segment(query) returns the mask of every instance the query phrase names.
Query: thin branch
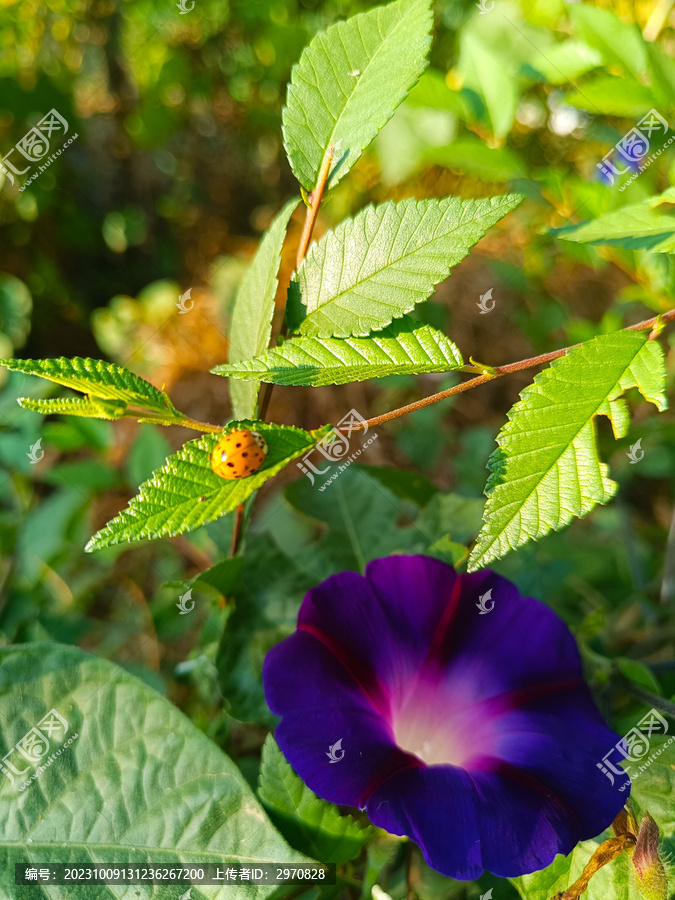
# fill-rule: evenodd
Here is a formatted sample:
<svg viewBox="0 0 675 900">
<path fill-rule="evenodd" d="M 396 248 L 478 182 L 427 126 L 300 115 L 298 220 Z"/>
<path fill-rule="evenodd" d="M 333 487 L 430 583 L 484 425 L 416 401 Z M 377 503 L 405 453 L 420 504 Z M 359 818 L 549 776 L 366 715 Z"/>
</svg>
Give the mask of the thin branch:
<svg viewBox="0 0 675 900">
<path fill-rule="evenodd" d="M 309 205 L 306 210 L 306 216 L 298 250 L 296 262 L 296 268 L 301 265 L 311 241 L 319 210 L 327 185 L 334 156 L 334 148 L 331 144 L 325 155 L 319 173 L 316 186 L 308 196 Z M 259 419 L 264 420 L 267 415 L 274 387 L 273 382 L 265 385 L 260 403 L 259 412 Z M 243 521 L 243 507 L 237 509 L 231 556 L 234 556 L 239 542 Z M 280 334 L 286 337 L 287 329 L 284 310 Z M 238 509 L 242 510 L 241 515 Z"/>
<path fill-rule="evenodd" d="M 334 155 L 334 148 L 331 144 L 324 157 L 318 177 L 315 189 L 308 195 L 309 205 L 307 209 L 305 223 L 298 250 L 296 265 L 299 267 L 305 256 L 311 240 L 319 209 L 327 184 Z"/>
<path fill-rule="evenodd" d="M 234 526 L 233 530 L 231 547 L 230 552 L 230 557 L 234 557 L 236 555 L 240 539 L 244 517 L 244 504 L 239 504 L 236 509 Z"/>
<path fill-rule="evenodd" d="M 381 424 L 434 404 L 455 395 L 487 383 L 504 375 L 525 370 L 554 361 L 580 345 L 575 345 L 509 364 L 492 368 L 479 376 L 450 388 L 379 416 L 366 420 L 365 424 L 359 427 L 369 427 Z M 675 309 L 628 327 L 622 330 L 641 331 L 651 331 L 650 338 L 657 336 L 662 326 L 675 320 Z M 472 367 L 469 371 L 478 371 L 478 367 Z"/>
</svg>

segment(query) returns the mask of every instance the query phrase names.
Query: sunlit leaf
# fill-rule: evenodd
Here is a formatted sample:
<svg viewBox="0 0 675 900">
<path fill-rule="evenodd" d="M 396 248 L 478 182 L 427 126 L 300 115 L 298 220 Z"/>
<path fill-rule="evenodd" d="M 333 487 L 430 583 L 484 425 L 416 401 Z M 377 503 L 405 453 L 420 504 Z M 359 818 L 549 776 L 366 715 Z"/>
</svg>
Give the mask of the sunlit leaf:
<svg viewBox="0 0 675 900">
<path fill-rule="evenodd" d="M 425 200 L 410 199 L 368 207 L 354 218 L 345 221 L 314 244 L 299 270 L 289 292 L 288 319 L 291 330 L 307 335 L 330 337 L 365 336 L 384 327 L 430 297 L 435 285 L 443 281 L 489 228 L 520 203 L 522 196 L 513 194 L 477 200 L 464 200 L 454 197 Z"/>
<path fill-rule="evenodd" d="M 317 35 L 303 52 L 299 62 L 293 69 L 283 116 L 284 143 L 291 166 L 296 177 L 306 190 L 315 188 L 322 163 L 330 146 L 336 147 L 330 184 L 335 185 L 349 170 L 405 97 L 426 66 L 431 41 L 430 32 L 433 20 L 429 0 L 398 0 L 334 25 Z"/>
<path fill-rule="evenodd" d="M 491 473 L 485 490 L 488 497 L 484 515 L 484 524 L 470 559 L 469 569 L 475 570 L 532 540 L 565 526 L 575 517 L 585 516 L 596 504 L 608 502 L 618 487 L 608 476 L 608 467 L 599 460 L 595 440 L 595 416 L 604 415 L 610 418 L 616 439 L 625 436 L 629 422 L 628 407 L 620 395 L 634 386 L 660 410 L 666 408 L 664 358 L 658 342 L 648 341 L 646 333 L 624 331 L 599 336 L 570 351 L 537 376 L 509 413 L 509 420 L 497 436 L 498 447 L 487 462 Z"/>
<path fill-rule="evenodd" d="M 294 199 L 286 204 L 276 217 L 261 242 L 250 266 L 243 278 L 236 297 L 229 337 L 229 362 L 233 364 L 256 357 L 268 348 L 270 340 L 278 282 L 277 277 L 280 264 L 280 256 L 289 220 L 300 200 Z M 230 382 L 230 393 L 234 418 L 246 418 L 255 415 L 259 382 L 254 381 L 245 384 Z"/>
<path fill-rule="evenodd" d="M 180 451 L 169 457 L 164 466 L 139 488 L 139 492 L 125 509 L 90 540 L 86 549 L 91 551 L 121 543 L 183 534 L 232 511 L 268 479 L 275 475 L 292 460 L 311 450 L 322 435 L 318 432 L 314 435 L 297 428 L 245 420 L 229 423 L 224 433 L 242 428 L 251 428 L 262 434 L 268 445 L 268 452 L 262 468 L 254 474 L 239 480 L 226 480 L 215 474 L 211 467 L 211 453 L 222 435 L 207 434 L 184 445 Z"/>
<path fill-rule="evenodd" d="M 464 365 L 459 349 L 443 333 L 432 327 L 404 317 L 384 330 L 366 338 L 335 338 L 299 337 L 291 339 L 257 358 L 234 365 L 221 366 L 213 370 L 218 374 L 240 379 L 251 379 L 287 385 L 316 385 L 341 384 L 398 374 L 415 374 L 450 371 Z"/>
</svg>

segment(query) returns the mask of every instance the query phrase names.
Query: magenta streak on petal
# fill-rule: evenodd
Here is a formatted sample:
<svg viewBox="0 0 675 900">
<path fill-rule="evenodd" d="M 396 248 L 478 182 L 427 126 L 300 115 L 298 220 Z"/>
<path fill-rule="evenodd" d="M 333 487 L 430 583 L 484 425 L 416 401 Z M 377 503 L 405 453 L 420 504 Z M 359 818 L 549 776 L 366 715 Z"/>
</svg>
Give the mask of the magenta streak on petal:
<svg viewBox="0 0 675 900">
<path fill-rule="evenodd" d="M 506 712 L 526 706 L 530 703 L 547 696 L 586 687 L 582 678 L 575 678 L 551 682 L 546 682 L 539 684 L 535 684 L 512 690 L 472 703 L 472 707 L 484 714 L 497 717 Z"/>
<path fill-rule="evenodd" d="M 376 672 L 366 663 L 357 657 L 342 644 L 330 635 L 317 627 L 308 623 L 298 624 L 298 631 L 302 631 L 320 641 L 343 667 L 360 689 L 377 713 L 385 719 L 386 726 L 390 726 L 391 719 L 389 693 L 381 682 Z"/>
<path fill-rule="evenodd" d="M 453 584 L 452 590 L 448 602 L 436 627 L 425 662 L 425 664 L 433 660 L 446 661 L 444 658 L 448 653 L 441 653 L 452 623 L 455 617 L 459 607 L 459 601 L 461 594 L 461 589 L 462 579 L 458 576 Z"/>
</svg>

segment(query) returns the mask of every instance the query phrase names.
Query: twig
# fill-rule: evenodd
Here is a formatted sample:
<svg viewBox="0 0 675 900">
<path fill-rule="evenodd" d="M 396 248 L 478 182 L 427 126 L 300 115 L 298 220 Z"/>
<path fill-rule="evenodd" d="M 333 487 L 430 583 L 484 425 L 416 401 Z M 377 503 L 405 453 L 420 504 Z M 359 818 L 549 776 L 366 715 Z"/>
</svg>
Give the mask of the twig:
<svg viewBox="0 0 675 900">
<path fill-rule="evenodd" d="M 241 534 L 244 516 L 244 504 L 239 504 L 236 509 L 234 526 L 233 530 L 231 547 L 230 552 L 230 557 L 234 557 L 237 551 Z"/>
<path fill-rule="evenodd" d="M 505 365 L 487 369 L 484 374 L 445 390 L 379 416 L 366 420 L 365 424 L 356 427 L 362 428 L 378 425 L 434 404 L 447 398 L 487 383 L 502 376 L 525 370 L 554 361 L 580 345 L 576 344 L 569 347 Z M 665 324 L 675 320 L 675 309 L 628 327 L 622 330 L 641 331 L 654 331 L 659 324 Z M 465 367 L 469 371 L 478 371 L 478 367 Z"/>
<path fill-rule="evenodd" d="M 296 265 L 299 267 L 305 256 L 311 240 L 319 209 L 327 184 L 334 155 L 334 147 L 331 145 L 325 154 L 314 190 L 308 195 L 309 205 L 306 212 L 306 218 L 298 250 Z"/>
</svg>

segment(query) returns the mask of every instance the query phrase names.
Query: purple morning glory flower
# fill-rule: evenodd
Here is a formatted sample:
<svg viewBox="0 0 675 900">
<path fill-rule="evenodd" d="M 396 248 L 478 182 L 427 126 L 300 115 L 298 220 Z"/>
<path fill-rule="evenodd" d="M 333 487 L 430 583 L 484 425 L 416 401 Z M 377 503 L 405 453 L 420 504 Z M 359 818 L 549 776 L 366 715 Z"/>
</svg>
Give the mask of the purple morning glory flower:
<svg viewBox="0 0 675 900">
<path fill-rule="evenodd" d="M 296 632 L 270 650 L 262 674 L 269 707 L 282 718 L 274 734 L 289 763 L 315 793 L 332 802 L 366 809 L 372 822 L 391 833 L 408 836 L 420 846 L 429 865 L 454 879 L 475 879 L 486 869 L 501 877 L 513 877 L 547 867 L 558 853 L 568 854 L 579 841 L 599 835 L 613 820 L 627 799 L 621 775 L 613 786 L 597 765 L 619 737 L 602 720 L 583 677 L 577 646 L 565 623 L 540 601 L 521 596 L 513 584 L 489 570 L 461 576 L 445 563 L 423 556 L 394 556 L 370 562 L 364 576 L 349 571 L 334 575 L 306 595 L 300 610 Z"/>
</svg>

